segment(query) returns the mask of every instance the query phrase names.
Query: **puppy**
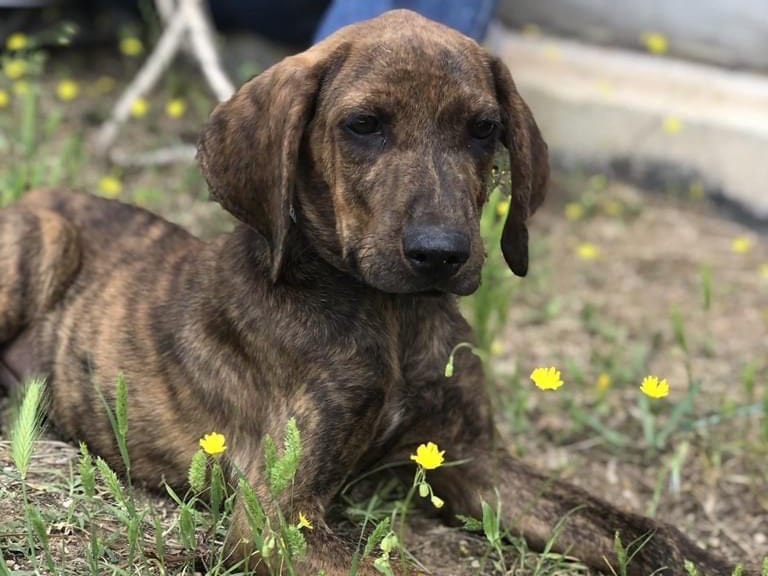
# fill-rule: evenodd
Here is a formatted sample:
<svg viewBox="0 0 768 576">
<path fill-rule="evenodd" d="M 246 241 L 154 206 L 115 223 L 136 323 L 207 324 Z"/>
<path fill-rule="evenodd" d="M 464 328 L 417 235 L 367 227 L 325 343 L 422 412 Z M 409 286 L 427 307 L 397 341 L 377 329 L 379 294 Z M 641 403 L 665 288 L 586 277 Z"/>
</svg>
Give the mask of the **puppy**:
<svg viewBox="0 0 768 576">
<path fill-rule="evenodd" d="M 123 373 L 129 387 L 127 442 L 135 480 L 157 487 L 163 481 L 183 490 L 190 460 L 203 433 L 216 429 L 227 436 L 226 466 L 243 474 L 266 503 L 263 438 L 280 437 L 289 418 L 295 417 L 302 434 L 304 456 L 291 493 L 280 504 L 289 519 L 301 511 L 315 522 L 300 574 L 348 574 L 353 550 L 323 522 L 326 509 L 345 478 L 385 462 L 405 461 L 419 443 L 433 441 L 446 448 L 450 459 L 468 463 L 432 471 L 428 479 L 446 503 L 441 511 L 447 522 L 459 514 L 481 516 L 480 502 L 501 500 L 504 525 L 541 549 L 562 517 L 570 515 L 556 546 L 598 569 L 616 563 L 613 541 L 617 530 L 625 542 L 652 535 L 632 563 L 630 573 L 643 576 L 665 567 L 668 574 L 682 574 L 686 558 L 707 575 L 726 574 L 727 565 L 691 544 L 677 529 L 619 509 L 580 490 L 536 473 L 498 446 L 480 360 L 464 348 L 456 353 L 455 374 L 448 379 L 443 371 L 453 347 L 474 337 L 457 309 L 456 296 L 470 294 L 478 287 L 484 254 L 478 225 L 497 142 L 508 149 L 511 173 L 510 206 L 500 243 L 512 272 L 524 277 L 528 267 L 528 219 L 543 201 L 548 177 L 547 149 L 529 109 L 518 94 L 507 67 L 468 38 L 408 11 L 396 11 L 344 29 L 303 53 L 290 57 L 245 84 L 229 101 L 217 106 L 199 142 L 199 161 L 214 198 L 241 221 L 233 232 L 206 243 L 142 209 L 95 197 L 49 190 L 30 193 L 0 214 L 0 342 L 6 382 L 35 373 L 48 377 L 52 419 L 64 437 L 82 440 L 118 470 L 123 466 L 98 391 L 113 404 L 116 374 Z M 243 507 L 237 506 L 229 539 L 232 556 L 264 569 L 249 542 L 251 535 Z M 376 574 L 371 566 L 361 566 L 359 574 Z"/>
</svg>

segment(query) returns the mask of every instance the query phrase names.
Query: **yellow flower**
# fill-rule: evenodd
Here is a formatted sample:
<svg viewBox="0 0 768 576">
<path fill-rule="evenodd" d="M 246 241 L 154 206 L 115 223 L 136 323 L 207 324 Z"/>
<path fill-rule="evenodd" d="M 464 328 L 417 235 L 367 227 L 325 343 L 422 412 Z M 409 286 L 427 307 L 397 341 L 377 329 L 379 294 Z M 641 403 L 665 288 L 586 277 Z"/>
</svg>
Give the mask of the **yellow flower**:
<svg viewBox="0 0 768 576">
<path fill-rule="evenodd" d="M 609 216 L 618 217 L 623 213 L 624 207 L 622 203 L 617 200 L 608 200 L 603 203 L 602 207 L 604 212 Z"/>
<path fill-rule="evenodd" d="M 563 384 L 560 371 L 553 367 L 546 368 L 544 367 L 540 367 L 533 370 L 530 377 L 537 387 L 542 390 L 555 390 L 561 387 Z"/>
<path fill-rule="evenodd" d="M 497 356 L 503 353 L 504 352 L 504 348 L 503 344 L 499 341 L 498 340 L 494 340 L 491 344 L 490 349 L 491 354 L 495 356 Z"/>
<path fill-rule="evenodd" d="M 7 50 L 11 51 L 15 51 L 22 50 L 28 46 L 28 39 L 25 33 L 17 32 L 12 34 L 7 38 L 6 42 L 6 46 Z"/>
<path fill-rule="evenodd" d="M 101 76 L 95 81 L 94 86 L 97 92 L 104 94 L 111 92 L 114 88 L 116 83 L 114 78 L 110 76 L 105 75 Z"/>
<path fill-rule="evenodd" d="M 312 531 L 313 526 L 309 519 L 305 516 L 303 512 L 299 511 L 299 520 L 297 526 L 298 529 L 306 528 Z"/>
<path fill-rule="evenodd" d="M 703 183 L 698 180 L 693 180 L 689 185 L 689 197 L 694 200 L 699 200 L 704 197 L 705 192 Z"/>
<path fill-rule="evenodd" d="M 126 37 L 121 39 L 119 46 L 120 52 L 125 55 L 132 57 L 137 56 L 143 52 L 143 45 L 142 41 L 138 38 L 134 37 Z"/>
<path fill-rule="evenodd" d="M 604 174 L 601 173 L 592 175 L 588 180 L 587 185 L 590 190 L 595 191 L 599 191 L 603 190 L 607 187 L 608 183 L 608 177 Z"/>
<path fill-rule="evenodd" d="M 670 115 L 665 117 L 662 122 L 662 127 L 664 131 L 670 134 L 676 134 L 682 131 L 683 127 L 684 127 L 683 122 L 679 117 Z"/>
<path fill-rule="evenodd" d="M 210 455 L 216 455 L 226 451 L 225 440 L 225 435 L 215 432 L 211 432 L 200 439 L 199 443 L 204 452 Z"/>
<path fill-rule="evenodd" d="M 27 64 L 25 60 L 20 58 L 14 58 L 8 59 L 3 63 L 3 70 L 6 77 L 14 81 L 24 75 L 27 69 Z"/>
<path fill-rule="evenodd" d="M 580 203 L 576 202 L 570 202 L 565 205 L 565 215 L 567 219 L 573 221 L 578 220 L 582 218 L 584 214 L 584 207 Z"/>
<path fill-rule="evenodd" d="M 751 239 L 745 236 L 740 236 L 733 239 L 731 243 L 731 250 L 736 253 L 744 254 L 751 250 L 752 246 L 752 242 Z"/>
<path fill-rule="evenodd" d="M 497 215 L 501 217 L 506 216 L 509 210 L 509 200 L 502 200 L 497 203 L 496 208 Z"/>
<path fill-rule="evenodd" d="M 7 106 L 10 102 L 10 97 L 7 91 L 0 89 L 0 108 L 3 108 Z"/>
<path fill-rule="evenodd" d="M 172 118 L 178 118 L 184 115 L 186 108 L 186 104 L 184 100 L 180 98 L 175 98 L 170 100 L 166 103 L 165 110 L 166 114 Z"/>
<path fill-rule="evenodd" d="M 657 376 L 646 376 L 641 383 L 640 389 L 643 393 L 652 398 L 663 398 L 669 394 L 669 386 L 666 379 L 659 380 Z"/>
<path fill-rule="evenodd" d="M 649 52 L 658 55 L 666 53 L 668 50 L 668 41 L 665 35 L 661 33 L 649 31 L 642 34 L 641 37 L 641 42 Z"/>
<path fill-rule="evenodd" d="M 122 183 L 118 177 L 112 175 L 108 175 L 101 178 L 98 183 L 99 190 L 107 197 L 116 197 L 122 190 Z"/>
<path fill-rule="evenodd" d="M 558 61 L 561 57 L 561 50 L 559 45 L 552 43 L 547 43 L 543 48 L 543 54 L 546 60 L 553 62 Z"/>
<path fill-rule="evenodd" d="M 131 105 L 130 111 L 131 115 L 135 118 L 140 118 L 146 115 L 149 109 L 149 103 L 143 98 L 136 98 Z"/>
<path fill-rule="evenodd" d="M 612 379 L 610 375 L 605 373 L 601 373 L 598 377 L 596 381 L 596 387 L 601 391 L 605 391 L 610 387 L 612 383 Z"/>
<path fill-rule="evenodd" d="M 79 93 L 79 85 L 74 80 L 66 79 L 59 82 L 56 88 L 56 93 L 58 98 L 63 101 L 70 101 L 76 98 Z"/>
<path fill-rule="evenodd" d="M 13 83 L 13 90 L 15 94 L 19 95 L 23 95 L 29 92 L 30 88 L 30 84 L 24 80 L 19 80 Z"/>
<path fill-rule="evenodd" d="M 530 37 L 536 37 L 541 34 L 541 30 L 539 26 L 535 24 L 527 24 L 523 26 L 522 31 L 523 35 Z"/>
<path fill-rule="evenodd" d="M 598 247 L 590 243 L 585 242 L 578 245 L 576 249 L 576 255 L 580 258 L 586 260 L 590 260 L 594 259 L 598 257 L 600 252 Z"/>
<path fill-rule="evenodd" d="M 604 78 L 601 78 L 596 81 L 596 87 L 599 92 L 604 95 L 612 94 L 615 90 L 615 86 L 613 82 Z"/>
<path fill-rule="evenodd" d="M 431 500 L 432 505 L 436 508 L 439 509 L 443 507 L 444 505 L 444 500 L 434 495 L 432 495 Z"/>
<path fill-rule="evenodd" d="M 429 442 L 426 444 L 422 444 L 417 447 L 416 453 L 411 455 L 410 459 L 414 461 L 419 465 L 426 470 L 432 470 L 438 468 L 443 464 L 445 451 L 440 451 L 438 446 L 434 442 Z"/>
</svg>

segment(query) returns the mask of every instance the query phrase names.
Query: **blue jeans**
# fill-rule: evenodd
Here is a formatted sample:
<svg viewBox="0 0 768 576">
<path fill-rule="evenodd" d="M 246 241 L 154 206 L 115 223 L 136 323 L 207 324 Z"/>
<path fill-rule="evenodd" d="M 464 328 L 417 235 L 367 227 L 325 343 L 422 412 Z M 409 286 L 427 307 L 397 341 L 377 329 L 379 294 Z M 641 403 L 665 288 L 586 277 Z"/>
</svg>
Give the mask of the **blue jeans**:
<svg viewBox="0 0 768 576">
<path fill-rule="evenodd" d="M 455 29 L 479 41 L 484 38 L 488 25 L 496 7 L 498 0 L 334 0 L 324 15 L 314 35 L 315 42 L 319 41 L 345 25 L 374 17 L 388 10 L 399 8 L 407 8 Z"/>
</svg>

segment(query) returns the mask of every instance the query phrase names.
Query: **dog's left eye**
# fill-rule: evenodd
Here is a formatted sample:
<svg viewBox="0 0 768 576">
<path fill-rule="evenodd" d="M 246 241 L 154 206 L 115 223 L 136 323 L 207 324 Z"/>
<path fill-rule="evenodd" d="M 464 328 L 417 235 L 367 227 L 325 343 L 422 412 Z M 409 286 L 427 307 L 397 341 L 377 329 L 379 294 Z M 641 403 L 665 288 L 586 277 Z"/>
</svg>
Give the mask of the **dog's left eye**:
<svg viewBox="0 0 768 576">
<path fill-rule="evenodd" d="M 497 126 L 495 122 L 487 120 L 476 120 L 470 124 L 469 130 L 470 134 L 473 138 L 485 140 L 489 138 L 495 134 Z"/>
<path fill-rule="evenodd" d="M 378 118 L 372 115 L 358 115 L 349 119 L 345 124 L 346 128 L 352 132 L 359 135 L 368 135 L 376 133 L 381 130 L 381 124 Z"/>
</svg>

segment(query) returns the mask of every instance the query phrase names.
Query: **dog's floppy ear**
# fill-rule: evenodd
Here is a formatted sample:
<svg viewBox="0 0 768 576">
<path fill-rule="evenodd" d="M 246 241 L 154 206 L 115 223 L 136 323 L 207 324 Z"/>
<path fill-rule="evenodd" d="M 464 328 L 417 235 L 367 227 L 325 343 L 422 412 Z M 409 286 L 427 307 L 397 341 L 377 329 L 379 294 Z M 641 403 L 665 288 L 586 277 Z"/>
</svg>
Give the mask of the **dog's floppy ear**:
<svg viewBox="0 0 768 576">
<path fill-rule="evenodd" d="M 213 198 L 240 220 L 260 232 L 268 240 L 271 250 L 271 277 L 275 282 L 280 275 L 288 232 L 291 222 L 293 197 L 302 138 L 313 113 L 316 98 L 333 51 L 326 42 L 299 55 L 287 58 L 246 83 L 228 100 L 215 108 L 198 142 L 197 156 Z"/>
<path fill-rule="evenodd" d="M 511 179 L 511 193 L 509 210 L 502 234 L 501 243 L 502 252 L 509 267 L 517 276 L 525 276 L 528 268 L 528 237 L 527 220 L 543 202 L 546 192 L 549 174 L 549 168 L 547 146 L 542 137 L 529 108 L 518 93 L 508 68 L 499 58 L 491 57 L 491 68 L 494 78 L 498 102 L 501 109 L 503 128 L 502 140 L 509 152 Z"/>
</svg>

